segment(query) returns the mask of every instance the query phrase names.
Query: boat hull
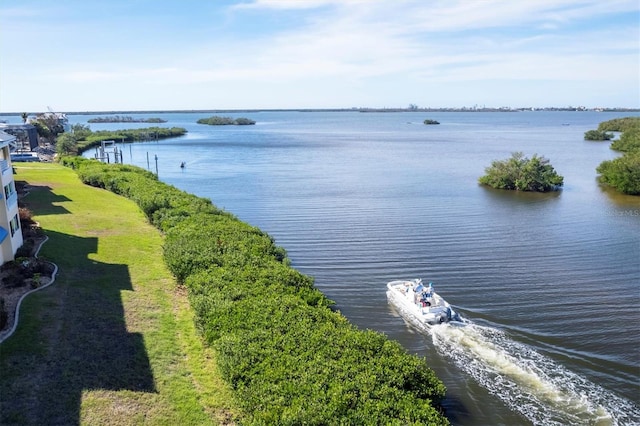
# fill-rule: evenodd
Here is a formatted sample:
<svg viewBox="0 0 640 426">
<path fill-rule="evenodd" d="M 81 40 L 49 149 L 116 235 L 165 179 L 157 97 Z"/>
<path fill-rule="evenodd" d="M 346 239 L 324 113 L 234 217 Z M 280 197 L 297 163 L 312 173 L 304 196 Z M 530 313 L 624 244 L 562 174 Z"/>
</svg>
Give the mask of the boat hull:
<svg viewBox="0 0 640 426">
<path fill-rule="evenodd" d="M 413 280 L 400 280 L 392 281 L 387 284 L 387 295 L 390 301 L 396 305 L 404 315 L 409 315 L 422 324 L 431 326 L 453 322 L 462 322 L 459 315 L 452 307 L 452 306 L 433 290 L 431 284 L 426 288 L 418 278 Z"/>
</svg>

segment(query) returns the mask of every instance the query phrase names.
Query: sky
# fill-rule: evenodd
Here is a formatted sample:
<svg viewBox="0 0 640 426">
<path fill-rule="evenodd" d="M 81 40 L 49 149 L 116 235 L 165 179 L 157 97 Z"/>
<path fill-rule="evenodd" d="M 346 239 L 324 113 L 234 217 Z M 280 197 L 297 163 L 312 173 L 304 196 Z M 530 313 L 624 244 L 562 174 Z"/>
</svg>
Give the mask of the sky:
<svg viewBox="0 0 640 426">
<path fill-rule="evenodd" d="M 0 112 L 87 111 L 343 108 L 470 107 L 640 107 L 640 0 L 225 0 L 205 1 L 183 0 L 65 0 L 56 2 L 37 0 L 1 0 L 0 5 Z"/>
</svg>

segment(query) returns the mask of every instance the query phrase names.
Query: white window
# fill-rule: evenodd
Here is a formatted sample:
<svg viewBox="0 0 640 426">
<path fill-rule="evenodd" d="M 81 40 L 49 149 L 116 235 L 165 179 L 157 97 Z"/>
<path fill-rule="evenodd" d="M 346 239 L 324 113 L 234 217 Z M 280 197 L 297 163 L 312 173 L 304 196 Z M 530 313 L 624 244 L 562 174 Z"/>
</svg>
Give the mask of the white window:
<svg viewBox="0 0 640 426">
<path fill-rule="evenodd" d="M 17 213 L 10 222 L 11 236 L 13 237 L 16 232 L 20 230 L 20 223 L 19 218 Z"/>
<path fill-rule="evenodd" d="M 13 180 L 6 185 L 4 187 L 5 198 L 8 199 L 15 191 L 15 185 Z"/>
</svg>

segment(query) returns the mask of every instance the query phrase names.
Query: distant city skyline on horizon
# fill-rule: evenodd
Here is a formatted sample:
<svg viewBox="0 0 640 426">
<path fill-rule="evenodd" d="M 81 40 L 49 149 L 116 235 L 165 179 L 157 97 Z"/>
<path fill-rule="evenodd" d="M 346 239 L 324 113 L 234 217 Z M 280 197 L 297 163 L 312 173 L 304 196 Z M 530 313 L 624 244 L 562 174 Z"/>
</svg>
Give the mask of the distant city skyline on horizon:
<svg viewBox="0 0 640 426">
<path fill-rule="evenodd" d="M 35 111 L 0 111 L 0 116 L 20 116 L 25 113 L 30 117 L 42 114 L 52 113 L 78 115 L 121 114 L 181 113 L 235 113 L 266 112 L 360 112 L 493 112 L 562 111 L 573 111 L 580 112 L 584 111 L 607 112 L 640 112 L 640 107 L 600 107 L 570 106 L 560 107 L 553 106 L 541 107 L 512 107 L 506 106 L 500 107 L 474 106 L 464 107 L 419 107 L 380 107 L 320 108 L 248 108 L 226 109 L 207 108 L 203 109 L 173 109 L 125 110 L 82 110 L 56 111 L 52 109 Z"/>
<path fill-rule="evenodd" d="M 161 8 L 151 1 L 94 3 L 71 0 L 61 3 L 25 0 L 17 4 L 0 4 L 0 113 L 68 111 L 302 110 L 309 109 L 404 109 L 412 105 L 431 109 L 494 108 L 565 108 L 578 105 L 588 109 L 640 109 L 640 4 L 635 0 L 546 0 L 514 2 L 501 0 L 434 2 L 400 0 L 391 6 L 380 0 L 225 0 L 202 4 L 194 1 L 166 2 Z"/>
</svg>

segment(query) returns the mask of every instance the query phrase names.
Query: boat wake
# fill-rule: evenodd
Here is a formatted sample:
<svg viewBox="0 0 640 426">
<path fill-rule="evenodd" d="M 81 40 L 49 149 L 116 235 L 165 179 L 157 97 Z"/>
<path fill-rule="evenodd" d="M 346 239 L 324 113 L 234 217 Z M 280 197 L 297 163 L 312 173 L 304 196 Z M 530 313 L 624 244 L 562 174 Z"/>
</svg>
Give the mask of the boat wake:
<svg viewBox="0 0 640 426">
<path fill-rule="evenodd" d="M 640 408 L 630 401 L 623 399 L 565 368 L 527 345 L 514 341 L 498 329 L 478 325 L 468 320 L 463 320 L 464 326 L 455 323 L 427 326 L 416 321 L 410 316 L 402 315 L 415 327 L 429 334 L 437 351 L 453 361 L 456 366 L 475 379 L 478 383 L 500 399 L 514 411 L 519 413 L 534 424 L 545 425 L 584 425 L 611 426 L 636 424 L 640 418 Z"/>
</svg>

